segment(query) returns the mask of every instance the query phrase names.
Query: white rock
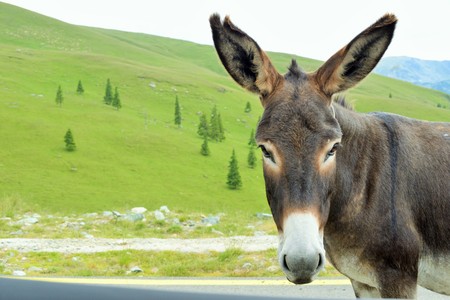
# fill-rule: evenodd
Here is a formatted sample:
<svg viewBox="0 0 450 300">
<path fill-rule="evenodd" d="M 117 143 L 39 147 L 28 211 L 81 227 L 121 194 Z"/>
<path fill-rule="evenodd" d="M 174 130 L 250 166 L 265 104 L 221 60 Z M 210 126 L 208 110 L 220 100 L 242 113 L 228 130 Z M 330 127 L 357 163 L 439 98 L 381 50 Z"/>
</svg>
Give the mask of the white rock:
<svg viewBox="0 0 450 300">
<path fill-rule="evenodd" d="M 81 232 L 81 235 L 85 238 L 89 239 L 93 239 L 95 237 L 93 235 L 89 234 L 86 232 Z"/>
<path fill-rule="evenodd" d="M 28 268 L 28 271 L 31 272 L 42 272 L 43 270 L 43 269 L 39 267 L 32 266 Z"/>
<path fill-rule="evenodd" d="M 131 209 L 131 213 L 132 212 L 136 214 L 142 214 L 146 212 L 148 210 L 144 207 L 135 207 Z"/>
<path fill-rule="evenodd" d="M 102 216 L 106 217 L 110 217 L 113 216 L 113 212 L 111 211 L 103 211 Z"/>
<path fill-rule="evenodd" d="M 225 234 L 223 232 L 213 229 L 212 228 L 212 233 L 216 233 L 215 234 L 223 236 Z"/>
<path fill-rule="evenodd" d="M 154 213 L 154 215 L 156 219 L 156 220 L 160 221 L 165 220 L 165 216 L 164 215 L 161 211 L 157 210 Z"/>
<path fill-rule="evenodd" d="M 39 222 L 39 219 L 34 217 L 28 217 L 23 219 L 22 219 L 18 221 L 17 220 L 17 224 L 22 225 L 28 225 L 35 224 Z"/>
<path fill-rule="evenodd" d="M 131 268 L 130 271 L 130 272 L 135 273 L 140 273 L 144 271 L 140 268 L 141 267 L 135 266 Z"/>
<path fill-rule="evenodd" d="M 259 219 L 270 219 L 272 218 L 272 214 L 266 213 L 256 213 L 256 217 Z"/>
<path fill-rule="evenodd" d="M 215 225 L 219 223 L 220 219 L 220 217 L 218 216 L 208 216 L 210 217 L 205 217 L 202 219 L 202 223 L 208 225 Z"/>
<path fill-rule="evenodd" d="M 170 211 L 168 207 L 164 205 L 165 206 L 161 206 L 159 210 L 160 211 L 166 213 L 170 213 Z"/>
<path fill-rule="evenodd" d="M 20 270 L 17 270 L 13 271 L 12 275 L 15 276 L 26 276 L 26 273 L 24 271 Z"/>
<path fill-rule="evenodd" d="M 25 233 L 21 230 L 16 231 L 12 232 L 11 231 L 10 235 L 22 235 Z"/>
<path fill-rule="evenodd" d="M 132 222 L 136 222 L 144 219 L 144 218 L 143 214 L 132 213 L 132 214 L 123 215 L 124 220 L 126 220 Z"/>
<path fill-rule="evenodd" d="M 271 273 L 278 272 L 280 269 L 280 267 L 275 265 L 271 265 L 273 266 L 269 266 L 267 269 L 268 272 L 273 272 Z"/>
<path fill-rule="evenodd" d="M 87 213 L 83 215 L 83 217 L 90 218 L 94 218 L 98 216 L 98 213 L 94 212 L 95 213 Z"/>
<path fill-rule="evenodd" d="M 248 263 L 244 263 L 242 266 L 242 268 L 248 270 L 252 268 L 254 266 L 252 264 L 247 262 Z"/>
</svg>

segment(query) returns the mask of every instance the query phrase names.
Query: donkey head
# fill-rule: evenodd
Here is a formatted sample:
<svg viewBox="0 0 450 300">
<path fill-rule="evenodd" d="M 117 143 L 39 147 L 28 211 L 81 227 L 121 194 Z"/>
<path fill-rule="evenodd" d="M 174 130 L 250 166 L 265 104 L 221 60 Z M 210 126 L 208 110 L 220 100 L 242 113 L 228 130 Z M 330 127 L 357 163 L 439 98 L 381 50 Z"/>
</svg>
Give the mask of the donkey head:
<svg viewBox="0 0 450 300">
<path fill-rule="evenodd" d="M 267 56 L 253 39 L 234 25 L 227 16 L 222 23 L 218 15 L 212 15 L 210 20 L 215 46 L 223 65 L 236 82 L 250 91 L 258 94 L 265 111 L 258 126 L 256 138 L 263 155 L 263 165 L 267 199 L 279 232 L 280 240 L 278 255 L 280 264 L 288 279 L 295 283 L 309 283 L 325 264 L 325 252 L 323 244 L 323 232 L 327 221 L 330 205 L 330 199 L 342 135 L 340 126 L 336 118 L 332 104 L 332 96 L 353 86 L 366 76 L 376 65 L 386 50 L 392 38 L 396 22 L 395 15 L 386 15 L 357 36 L 322 65 L 315 73 L 303 73 L 294 60 L 285 76 L 278 73 Z"/>
</svg>

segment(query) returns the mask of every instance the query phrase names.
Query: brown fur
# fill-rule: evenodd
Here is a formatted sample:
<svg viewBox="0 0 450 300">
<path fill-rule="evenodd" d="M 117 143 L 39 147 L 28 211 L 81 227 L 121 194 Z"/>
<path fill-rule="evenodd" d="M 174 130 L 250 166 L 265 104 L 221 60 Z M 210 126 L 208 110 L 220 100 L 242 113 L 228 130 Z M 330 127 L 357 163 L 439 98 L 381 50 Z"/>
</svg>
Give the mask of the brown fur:
<svg viewBox="0 0 450 300">
<path fill-rule="evenodd" d="M 396 115 L 383 113 L 359 114 L 349 109 L 341 97 L 338 104 L 332 104 L 332 96 L 355 85 L 373 69 L 387 48 L 393 35 L 396 19 L 394 15 L 385 15 L 330 58 L 318 71 L 308 74 L 302 72 L 294 61 L 286 75 L 282 76 L 276 72 L 266 55 L 253 40 L 232 24 L 228 17 L 222 26 L 218 14 L 210 17 L 214 40 L 219 56 L 232 77 L 245 88 L 260 95 L 265 110 L 257 131 L 256 138 L 259 144 L 267 147 L 279 164 L 276 169 L 265 162 L 264 171 L 267 198 L 278 230 L 283 233 L 283 219 L 293 211 L 312 210 L 319 220 L 319 227 L 324 229 L 324 244 L 329 258 L 335 267 L 351 279 L 357 297 L 367 294 L 393 298 L 414 298 L 418 281 L 420 259 L 426 257 L 450 257 L 450 150 L 450 140 L 444 135 L 450 133 L 450 124 L 423 122 Z M 342 145 L 334 155 L 328 155 L 334 142 Z M 435 291 L 450 294 L 450 287 L 441 286 Z"/>
</svg>

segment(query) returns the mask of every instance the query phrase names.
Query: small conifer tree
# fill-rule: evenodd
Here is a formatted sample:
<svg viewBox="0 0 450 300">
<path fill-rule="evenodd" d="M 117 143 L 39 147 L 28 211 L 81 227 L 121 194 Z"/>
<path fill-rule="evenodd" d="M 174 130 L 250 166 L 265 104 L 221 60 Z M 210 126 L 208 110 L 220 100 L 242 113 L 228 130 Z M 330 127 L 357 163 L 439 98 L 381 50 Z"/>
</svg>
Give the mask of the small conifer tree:
<svg viewBox="0 0 450 300">
<path fill-rule="evenodd" d="M 253 169 L 254 167 L 255 169 L 257 159 L 255 154 L 254 147 L 250 147 L 250 149 L 247 160 L 248 164 L 248 167 Z"/>
<path fill-rule="evenodd" d="M 251 105 L 249 101 L 246 103 L 245 112 L 246 113 L 250 113 L 251 111 Z"/>
<path fill-rule="evenodd" d="M 214 106 L 211 113 L 211 117 L 208 130 L 208 134 L 211 140 L 213 140 L 219 142 L 225 140 L 225 135 L 220 113 L 218 113 L 217 108 L 218 107 Z"/>
<path fill-rule="evenodd" d="M 217 117 L 218 135 L 218 141 L 221 142 L 225 140 L 225 135 L 223 126 L 220 113 L 219 112 Z"/>
<path fill-rule="evenodd" d="M 209 156 L 210 154 L 210 152 L 208 144 L 208 140 L 207 136 L 204 136 L 204 140 L 202 145 L 201 148 L 201 154 L 204 156 Z"/>
<path fill-rule="evenodd" d="M 67 151 L 71 151 L 69 152 L 75 151 L 76 147 L 76 145 L 74 141 L 73 135 L 70 129 L 68 129 L 64 137 L 64 141 L 66 146 L 65 146 Z"/>
<path fill-rule="evenodd" d="M 256 142 L 255 137 L 254 129 L 252 129 L 248 143 L 248 144 L 250 147 L 254 147 L 256 146 Z"/>
<path fill-rule="evenodd" d="M 209 129 L 208 133 L 211 140 L 218 141 L 219 139 L 219 130 L 217 112 L 217 108 L 218 107 L 214 106 L 211 112 L 211 116 L 209 125 Z"/>
<path fill-rule="evenodd" d="M 76 89 L 77 94 L 81 95 L 84 94 L 84 90 L 83 86 L 81 82 L 81 80 L 79 80 L 77 87 L 77 91 Z"/>
<path fill-rule="evenodd" d="M 112 106 L 116 108 L 116 110 L 118 110 L 122 107 L 120 97 L 118 90 L 118 89 L 116 86 L 114 96 L 112 102 Z"/>
<path fill-rule="evenodd" d="M 62 89 L 60 85 L 59 85 L 56 96 L 55 100 L 57 104 L 61 107 L 62 105 L 63 100 L 64 100 Z"/>
<path fill-rule="evenodd" d="M 200 120 L 197 133 L 202 137 L 208 137 L 208 125 L 207 120 L 205 114 L 203 114 L 200 116 Z"/>
<path fill-rule="evenodd" d="M 227 186 L 231 189 L 239 189 L 242 185 L 241 177 L 239 173 L 238 164 L 234 148 L 233 150 L 229 165 L 229 170 L 227 178 Z"/>
<path fill-rule="evenodd" d="M 176 96 L 175 107 L 175 120 L 174 118 L 175 125 L 178 125 L 178 127 L 181 127 L 181 123 L 182 119 L 181 114 L 181 110 L 178 98 L 178 96 Z"/>
<path fill-rule="evenodd" d="M 112 88 L 111 83 L 109 78 L 108 77 L 105 90 L 105 94 L 103 100 L 104 98 L 104 103 L 108 105 L 111 105 L 113 100 Z"/>
</svg>

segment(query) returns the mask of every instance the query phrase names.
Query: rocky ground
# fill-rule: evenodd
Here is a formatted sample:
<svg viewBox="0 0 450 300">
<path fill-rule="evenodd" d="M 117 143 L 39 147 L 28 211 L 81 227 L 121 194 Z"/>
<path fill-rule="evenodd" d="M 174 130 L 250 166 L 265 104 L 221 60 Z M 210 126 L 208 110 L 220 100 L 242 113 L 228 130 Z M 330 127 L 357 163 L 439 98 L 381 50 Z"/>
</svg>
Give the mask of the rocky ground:
<svg viewBox="0 0 450 300">
<path fill-rule="evenodd" d="M 233 232 L 223 219 L 224 214 L 211 215 L 207 216 L 199 215 L 188 215 L 172 212 L 166 205 L 154 211 L 149 211 L 143 207 L 136 207 L 126 212 L 108 211 L 67 216 L 44 215 L 30 212 L 21 215 L 17 214 L 13 216 L 0 218 L 0 250 L 16 250 L 22 252 L 95 253 L 116 250 L 142 250 L 157 251 L 168 250 L 195 253 L 214 251 L 220 252 L 230 248 L 239 248 L 245 251 L 259 251 L 277 247 L 277 237 L 269 230 L 264 230 L 272 221 L 271 214 L 255 213 L 253 224 L 238 225 L 245 228 L 238 232 Z"/>
<path fill-rule="evenodd" d="M 118 275 L 125 276 L 135 274 L 165 274 L 171 270 L 162 266 L 150 266 L 145 258 L 134 257 L 132 261 L 139 261 L 139 265 L 129 265 L 124 261 L 132 249 L 159 253 L 163 251 L 172 251 L 189 255 L 206 255 L 209 259 L 215 259 L 222 253 L 237 250 L 249 253 L 277 248 L 277 238 L 274 234 L 271 214 L 258 213 L 243 220 L 220 213 L 213 215 L 205 215 L 198 213 L 184 213 L 171 211 L 166 205 L 156 210 L 150 211 L 143 207 L 135 207 L 126 211 L 108 211 L 66 215 L 46 214 L 33 212 L 0 214 L 0 275 L 26 276 L 56 274 L 68 275 L 58 265 L 70 266 L 70 274 L 84 274 L 89 271 L 102 276 Z M 242 254 L 242 260 L 237 263 L 236 273 L 249 272 L 258 267 L 269 274 L 280 271 L 273 258 L 261 257 L 257 263 L 247 261 L 246 255 Z M 99 259 L 105 255 L 112 261 L 102 267 L 98 267 Z M 92 260 L 92 256 L 82 259 L 85 254 L 99 253 L 98 260 Z M 112 254 L 108 251 L 113 251 L 120 254 Z M 52 263 L 56 260 L 57 264 Z"/>
<path fill-rule="evenodd" d="M 276 235 L 276 231 L 270 214 L 256 213 L 252 216 L 238 217 L 220 213 L 213 215 L 205 215 L 198 213 L 184 213 L 170 211 L 166 205 L 156 210 L 150 211 L 143 207 L 136 207 L 124 212 L 114 211 L 116 210 L 88 213 L 77 215 L 54 215 L 31 212 L 4 216 L 0 216 L 0 238 L 41 238 L 50 239 L 73 238 L 144 238 L 148 237 L 161 238 L 201 238 L 243 236 L 253 236 Z"/>
<path fill-rule="evenodd" d="M 174 251 L 194 253 L 202 253 L 210 251 L 222 252 L 231 248 L 238 248 L 246 252 L 261 251 L 277 247 L 277 236 L 244 236 L 213 238 L 184 239 L 174 238 L 161 239 L 155 238 L 142 238 L 120 239 L 98 238 L 66 239 L 14 238 L 0 239 L 0 250 L 16 250 L 22 252 L 49 252 L 72 253 L 91 253 L 118 250 L 134 250 L 163 251 L 167 250 Z"/>
</svg>

